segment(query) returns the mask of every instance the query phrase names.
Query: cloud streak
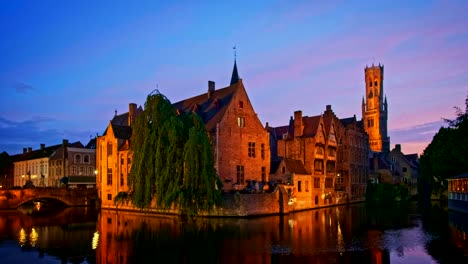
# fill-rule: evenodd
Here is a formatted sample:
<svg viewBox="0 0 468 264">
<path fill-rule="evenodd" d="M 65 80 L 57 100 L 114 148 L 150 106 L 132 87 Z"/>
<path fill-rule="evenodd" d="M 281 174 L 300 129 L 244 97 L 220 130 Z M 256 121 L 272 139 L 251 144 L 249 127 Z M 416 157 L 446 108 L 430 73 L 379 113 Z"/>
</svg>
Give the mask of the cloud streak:
<svg viewBox="0 0 468 264">
<path fill-rule="evenodd" d="M 23 82 L 18 82 L 14 84 L 13 87 L 17 93 L 24 94 L 30 91 L 32 91 L 36 89 L 32 86 Z"/>
</svg>

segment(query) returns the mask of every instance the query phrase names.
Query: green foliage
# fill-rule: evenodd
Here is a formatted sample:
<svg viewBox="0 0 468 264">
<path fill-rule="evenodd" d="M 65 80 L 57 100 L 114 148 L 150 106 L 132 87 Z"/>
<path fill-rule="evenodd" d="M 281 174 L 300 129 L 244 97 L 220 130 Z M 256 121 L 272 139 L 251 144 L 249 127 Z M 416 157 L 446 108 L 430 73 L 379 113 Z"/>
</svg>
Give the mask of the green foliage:
<svg viewBox="0 0 468 264">
<path fill-rule="evenodd" d="M 132 131 L 131 144 L 130 148 L 133 154 L 133 163 L 129 178 L 129 182 L 133 193 L 132 198 L 133 204 L 140 208 L 149 208 L 154 201 L 156 207 L 165 210 L 177 208 L 184 214 L 193 214 L 203 211 L 208 211 L 221 201 L 220 182 L 214 167 L 211 146 L 203 121 L 194 113 L 188 114 L 184 113 L 178 114 L 166 97 L 159 93 L 149 95 L 145 104 L 145 111 L 138 116 Z"/>
<path fill-rule="evenodd" d="M 421 177 L 419 181 L 419 192 L 424 198 L 428 198 L 433 194 L 439 194 L 448 188 L 447 178 L 461 174 L 468 171 L 468 95 L 465 101 L 466 105 L 466 109 L 464 112 L 459 108 L 455 106 L 457 118 L 453 120 L 444 119 L 449 125 L 449 127 L 441 127 L 434 137 L 431 143 L 425 149 L 420 159 Z"/>
<path fill-rule="evenodd" d="M 114 198 L 114 204 L 128 204 L 131 198 L 129 194 L 126 192 L 119 192 Z"/>
<path fill-rule="evenodd" d="M 372 184 L 370 182 L 367 186 L 366 193 L 365 198 L 366 196 L 366 202 L 384 204 L 388 204 L 393 203 L 397 201 L 407 201 L 408 197 L 408 191 L 406 187 L 402 185 L 394 184 L 381 183 L 377 184 Z"/>
</svg>

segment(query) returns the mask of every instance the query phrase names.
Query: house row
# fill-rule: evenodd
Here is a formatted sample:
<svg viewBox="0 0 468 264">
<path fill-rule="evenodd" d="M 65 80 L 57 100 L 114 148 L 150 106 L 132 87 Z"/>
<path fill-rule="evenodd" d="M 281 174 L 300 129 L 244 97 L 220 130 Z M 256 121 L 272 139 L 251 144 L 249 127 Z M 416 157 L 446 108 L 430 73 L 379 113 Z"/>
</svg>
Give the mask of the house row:
<svg viewBox="0 0 468 264">
<path fill-rule="evenodd" d="M 264 126 L 259 119 L 252 105 L 243 82 L 238 73 L 235 61 L 230 86 L 217 89 L 213 81 L 208 81 L 207 92 L 172 104 L 178 112 L 195 112 L 202 118 L 212 143 L 215 168 L 223 185 L 222 190 L 226 193 L 240 192 L 245 193 L 263 193 L 267 186 L 275 186 L 283 188 L 287 193 L 288 202 L 296 210 L 300 210 L 356 201 L 363 201 L 367 182 L 369 178 L 369 138 L 362 121 L 357 120 L 355 116 L 339 119 L 328 104 L 324 112 L 318 115 L 309 116 L 303 115 L 302 111 L 297 111 L 284 126 L 270 127 L 268 123 Z M 113 199 L 120 192 L 129 192 L 128 176 L 131 168 L 132 156 L 129 150 L 133 122 L 144 109 L 130 102 L 128 112 L 113 117 L 102 136 L 97 137 L 96 148 L 96 167 L 98 172 L 96 180 L 96 184 L 103 209 L 115 207 Z"/>
<path fill-rule="evenodd" d="M 71 143 L 64 139 L 61 144 L 49 146 L 41 143 L 39 148 L 34 151 L 32 147 L 24 148 L 22 153 L 10 156 L 5 152 L 1 153 L 2 167 L 1 188 L 40 187 L 62 187 L 65 185 L 71 188 L 95 188 L 95 166 L 96 162 L 95 149 L 95 145 L 96 139 L 91 139 L 85 147 L 80 141 Z"/>
</svg>

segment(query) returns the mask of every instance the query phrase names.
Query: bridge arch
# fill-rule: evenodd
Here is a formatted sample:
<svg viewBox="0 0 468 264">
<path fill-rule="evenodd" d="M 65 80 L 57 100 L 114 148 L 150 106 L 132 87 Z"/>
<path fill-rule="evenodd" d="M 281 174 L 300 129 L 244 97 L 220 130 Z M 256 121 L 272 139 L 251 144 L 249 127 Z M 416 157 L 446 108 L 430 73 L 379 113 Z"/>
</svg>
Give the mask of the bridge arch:
<svg viewBox="0 0 468 264">
<path fill-rule="evenodd" d="M 76 189 L 54 188 L 32 188 L 29 189 L 0 190 L 0 209 L 14 209 L 27 202 L 39 199 L 57 200 L 68 206 L 86 206 L 97 200 L 97 189 Z"/>
<path fill-rule="evenodd" d="M 44 196 L 31 197 L 27 199 L 23 200 L 16 205 L 16 207 L 19 207 L 29 202 L 36 200 L 44 200 L 57 201 L 65 205 L 66 206 L 75 206 L 67 200 L 60 197 L 55 197 L 43 195 Z"/>
</svg>

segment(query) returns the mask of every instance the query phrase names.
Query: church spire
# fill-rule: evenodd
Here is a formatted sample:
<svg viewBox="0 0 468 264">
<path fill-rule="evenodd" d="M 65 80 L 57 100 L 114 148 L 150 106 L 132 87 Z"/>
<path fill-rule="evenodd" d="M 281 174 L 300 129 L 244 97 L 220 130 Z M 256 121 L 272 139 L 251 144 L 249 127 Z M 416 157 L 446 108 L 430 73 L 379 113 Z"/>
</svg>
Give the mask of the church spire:
<svg viewBox="0 0 468 264">
<path fill-rule="evenodd" d="M 234 66 L 231 79 L 230 85 L 232 85 L 238 82 L 240 78 L 239 77 L 239 76 L 236 63 L 236 46 L 233 47 L 234 51 L 234 54 L 235 58 L 234 62 Z"/>
</svg>

